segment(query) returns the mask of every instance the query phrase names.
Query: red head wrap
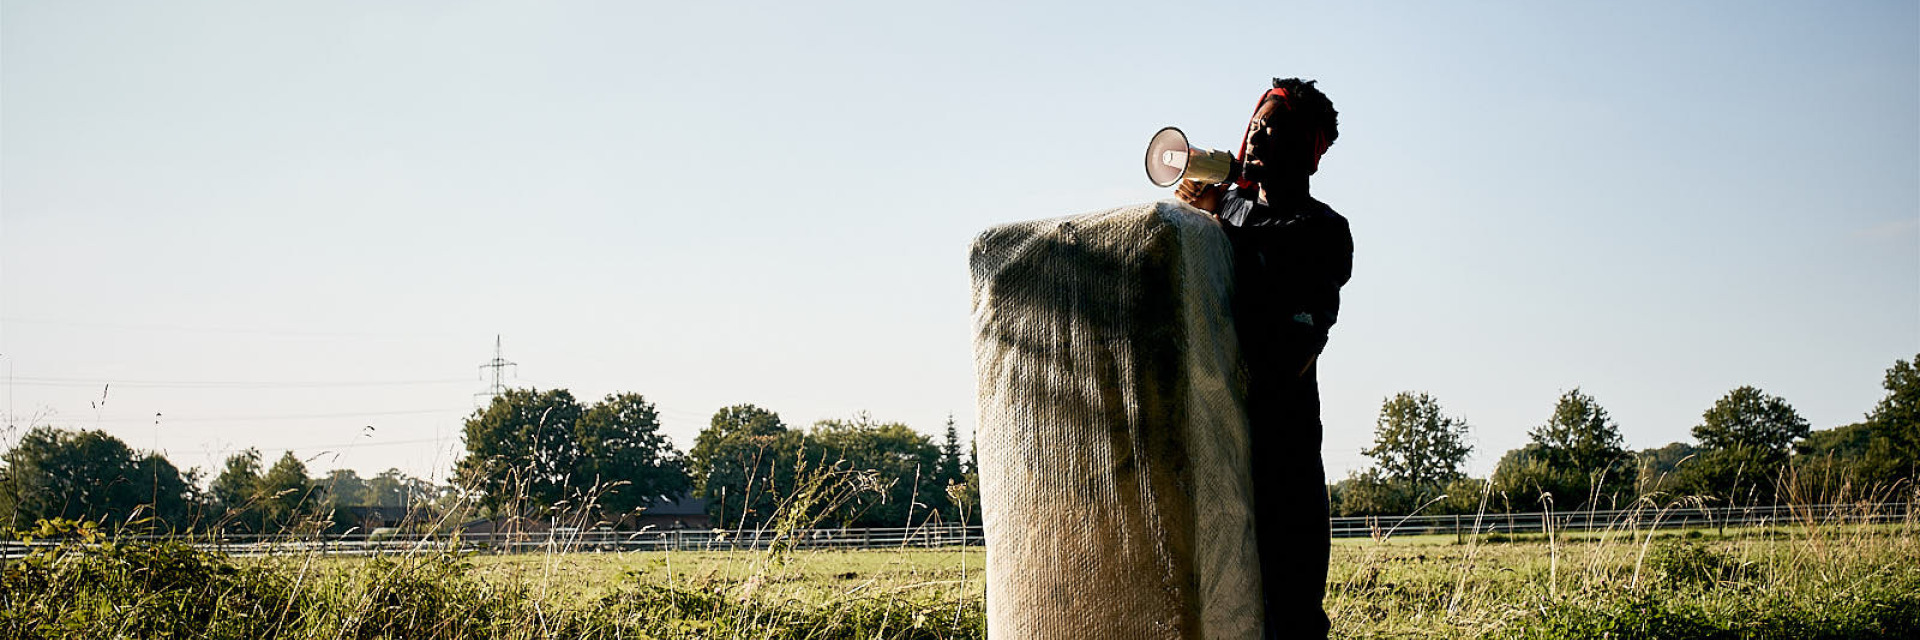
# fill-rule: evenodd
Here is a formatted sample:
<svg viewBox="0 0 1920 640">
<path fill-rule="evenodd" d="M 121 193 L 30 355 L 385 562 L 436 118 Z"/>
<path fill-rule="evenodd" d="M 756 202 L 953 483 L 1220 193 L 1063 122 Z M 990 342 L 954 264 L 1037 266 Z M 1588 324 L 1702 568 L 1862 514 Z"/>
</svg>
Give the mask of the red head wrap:
<svg viewBox="0 0 1920 640">
<path fill-rule="evenodd" d="M 1270 98 L 1279 100 L 1283 108 L 1291 111 L 1290 97 L 1284 88 L 1273 88 L 1263 94 L 1257 102 L 1254 114 L 1257 115 L 1261 106 Z M 1330 145 L 1324 130 L 1316 129 L 1315 134 L 1313 153 L 1313 169 L 1317 172 L 1318 162 Z M 1251 126 L 1249 131 L 1243 135 L 1243 142 L 1236 157 L 1243 164 L 1246 160 L 1246 150 L 1251 133 Z M 1243 190 L 1253 188 L 1254 182 L 1243 177 L 1236 181 L 1236 185 Z"/>
</svg>

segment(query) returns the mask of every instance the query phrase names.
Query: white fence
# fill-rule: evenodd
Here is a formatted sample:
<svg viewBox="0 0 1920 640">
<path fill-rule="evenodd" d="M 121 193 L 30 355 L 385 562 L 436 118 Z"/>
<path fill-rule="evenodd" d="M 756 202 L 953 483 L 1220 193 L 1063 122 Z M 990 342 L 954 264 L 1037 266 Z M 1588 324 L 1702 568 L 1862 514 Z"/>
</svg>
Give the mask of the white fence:
<svg viewBox="0 0 1920 640">
<path fill-rule="evenodd" d="M 484 553 L 563 553 L 580 552 L 765 550 L 778 546 L 793 549 L 848 549 L 927 548 L 984 544 L 981 526 L 932 525 L 912 528 L 812 529 L 781 533 L 770 530 L 675 529 L 634 531 L 551 529 L 539 532 L 466 534 L 439 533 L 387 535 L 363 533 L 309 536 L 240 534 L 179 536 L 126 536 L 121 539 L 144 540 L 183 539 L 203 549 L 234 555 L 254 555 L 315 552 L 324 554 L 359 555 L 443 550 Z M 59 542 L 38 540 L 28 543 L 0 540 L 0 558 L 19 558 L 37 548 L 55 546 Z"/>
<path fill-rule="evenodd" d="M 1432 535 L 1510 534 L 1620 530 L 1635 531 L 1652 529 L 1754 527 L 1802 525 L 1874 524 L 1906 522 L 1914 516 L 1910 504 L 1904 502 L 1852 504 L 1784 505 L 1737 507 L 1650 507 L 1622 510 L 1579 510 L 1563 512 L 1502 513 L 1332 518 L 1331 529 L 1334 538 Z"/>
<path fill-rule="evenodd" d="M 685 529 L 630 531 L 553 529 L 537 533 L 437 534 L 255 535 L 192 536 L 181 538 L 201 548 L 236 555 L 299 553 L 358 555 L 428 551 L 453 551 L 487 553 L 564 553 L 581 552 L 766 550 L 777 545 L 796 550 L 835 549 L 933 548 L 984 544 L 981 526 L 940 525 L 911 528 L 811 529 L 782 534 L 766 530 L 731 530 Z M 1882 503 L 1702 508 L 1686 507 L 1550 512 L 1331 518 L 1330 533 L 1335 538 L 1435 535 L 1512 534 L 1589 531 L 1638 531 L 1650 529 L 1756 527 L 1807 525 L 1881 524 L 1911 522 L 1915 514 L 1907 502 Z M 14 559 L 40 548 L 59 544 L 48 541 L 21 542 L 0 540 L 0 557 Z"/>
</svg>

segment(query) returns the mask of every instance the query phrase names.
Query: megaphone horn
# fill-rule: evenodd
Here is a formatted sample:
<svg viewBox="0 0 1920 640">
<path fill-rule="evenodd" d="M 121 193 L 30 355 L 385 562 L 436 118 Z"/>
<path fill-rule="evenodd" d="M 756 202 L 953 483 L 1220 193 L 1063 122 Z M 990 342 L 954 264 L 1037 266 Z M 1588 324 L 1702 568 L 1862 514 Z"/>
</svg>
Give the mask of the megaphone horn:
<svg viewBox="0 0 1920 640">
<path fill-rule="evenodd" d="M 1202 149 L 1191 147 L 1185 134 L 1176 127 L 1165 127 L 1157 132 L 1150 141 L 1146 151 L 1145 166 L 1150 182 L 1160 187 L 1169 187 L 1184 179 L 1210 184 L 1225 182 L 1231 177 L 1235 160 L 1232 154 L 1226 151 Z"/>
</svg>

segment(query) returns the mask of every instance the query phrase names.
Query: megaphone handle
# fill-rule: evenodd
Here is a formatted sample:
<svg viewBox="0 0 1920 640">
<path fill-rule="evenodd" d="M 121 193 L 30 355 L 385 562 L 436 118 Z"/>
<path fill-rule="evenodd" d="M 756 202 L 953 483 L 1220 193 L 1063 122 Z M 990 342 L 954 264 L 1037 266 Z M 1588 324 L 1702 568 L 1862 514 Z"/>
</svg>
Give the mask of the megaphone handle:
<svg viewBox="0 0 1920 640">
<path fill-rule="evenodd" d="M 1175 190 L 1176 196 L 1187 204 L 1210 214 L 1217 214 L 1220 198 L 1225 189 L 1224 184 L 1207 184 L 1191 180 L 1182 180 Z"/>
</svg>

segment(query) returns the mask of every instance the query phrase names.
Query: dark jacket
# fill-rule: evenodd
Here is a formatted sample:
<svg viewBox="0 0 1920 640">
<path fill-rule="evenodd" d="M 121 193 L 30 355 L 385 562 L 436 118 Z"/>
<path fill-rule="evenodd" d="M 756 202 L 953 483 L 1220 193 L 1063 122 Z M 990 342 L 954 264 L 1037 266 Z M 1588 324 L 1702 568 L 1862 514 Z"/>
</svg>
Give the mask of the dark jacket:
<svg viewBox="0 0 1920 640">
<path fill-rule="evenodd" d="M 1330 329 L 1338 320 L 1341 287 L 1351 279 L 1353 243 L 1347 220 L 1322 203 L 1304 211 L 1282 214 L 1231 189 L 1221 196 L 1219 216 L 1234 251 L 1236 281 L 1234 311 L 1244 347 L 1252 358 L 1271 358 L 1266 364 L 1297 372 L 1323 350 Z"/>
</svg>

